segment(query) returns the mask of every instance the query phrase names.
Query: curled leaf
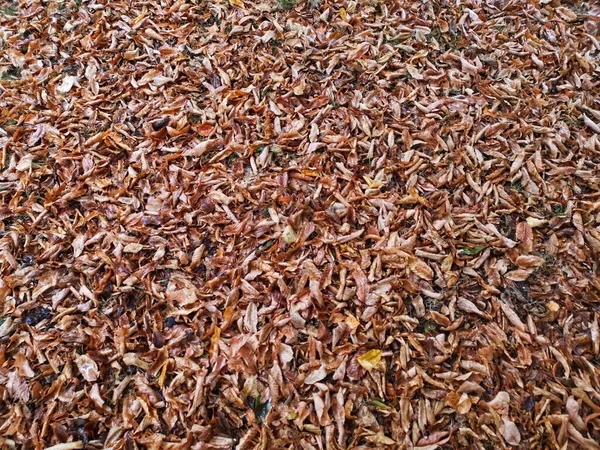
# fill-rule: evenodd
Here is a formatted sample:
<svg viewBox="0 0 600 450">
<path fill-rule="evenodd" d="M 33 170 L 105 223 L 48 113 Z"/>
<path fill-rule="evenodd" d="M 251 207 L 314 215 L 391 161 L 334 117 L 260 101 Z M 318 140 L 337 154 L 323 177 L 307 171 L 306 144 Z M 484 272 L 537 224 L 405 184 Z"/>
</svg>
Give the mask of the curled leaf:
<svg viewBox="0 0 600 450">
<path fill-rule="evenodd" d="M 97 380 L 99 376 L 99 371 L 97 363 L 88 356 L 84 354 L 85 355 L 80 355 L 74 360 L 77 366 L 84 379 L 89 382 L 93 382 Z"/>
</svg>

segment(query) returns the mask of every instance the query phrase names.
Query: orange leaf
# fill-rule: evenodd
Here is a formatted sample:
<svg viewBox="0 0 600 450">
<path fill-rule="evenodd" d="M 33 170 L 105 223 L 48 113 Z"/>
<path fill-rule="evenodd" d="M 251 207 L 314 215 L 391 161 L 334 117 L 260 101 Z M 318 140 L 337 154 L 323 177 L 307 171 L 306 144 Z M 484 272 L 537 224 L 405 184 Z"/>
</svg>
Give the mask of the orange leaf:
<svg viewBox="0 0 600 450">
<path fill-rule="evenodd" d="M 219 327 L 215 327 L 215 329 L 212 337 L 211 338 L 211 344 L 209 354 L 211 361 L 215 359 L 218 354 L 219 350 L 219 342 L 220 338 L 221 330 Z"/>
</svg>

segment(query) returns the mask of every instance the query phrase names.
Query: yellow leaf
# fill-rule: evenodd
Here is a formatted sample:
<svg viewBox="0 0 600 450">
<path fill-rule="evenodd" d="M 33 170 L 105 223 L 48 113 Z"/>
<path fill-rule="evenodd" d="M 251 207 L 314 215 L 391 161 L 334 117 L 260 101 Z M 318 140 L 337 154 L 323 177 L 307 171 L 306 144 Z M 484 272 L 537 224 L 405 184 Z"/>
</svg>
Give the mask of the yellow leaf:
<svg viewBox="0 0 600 450">
<path fill-rule="evenodd" d="M 345 8 L 342 7 L 340 10 L 340 16 L 342 19 L 343 20 L 347 22 L 348 20 L 347 14 Z"/>
<path fill-rule="evenodd" d="M 383 184 L 382 182 L 378 180 L 374 180 L 367 176 L 363 176 L 363 177 L 367 183 L 367 184 L 371 189 L 375 189 L 379 188 L 383 186 Z"/>
<path fill-rule="evenodd" d="M 235 6 L 242 7 L 244 6 L 241 0 L 229 0 L 230 4 L 234 5 Z"/>
<path fill-rule="evenodd" d="M 374 349 L 367 352 L 361 356 L 357 358 L 360 365 L 365 369 L 369 371 L 376 367 L 381 360 L 381 356 L 382 354 L 381 350 Z"/>
</svg>

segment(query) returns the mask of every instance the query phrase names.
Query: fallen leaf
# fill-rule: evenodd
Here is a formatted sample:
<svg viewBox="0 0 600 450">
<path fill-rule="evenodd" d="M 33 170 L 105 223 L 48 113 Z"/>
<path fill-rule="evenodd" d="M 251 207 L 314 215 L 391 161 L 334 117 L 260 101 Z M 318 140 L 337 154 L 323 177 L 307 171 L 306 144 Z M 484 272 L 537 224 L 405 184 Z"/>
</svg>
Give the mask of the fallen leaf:
<svg viewBox="0 0 600 450">
<path fill-rule="evenodd" d="M 501 300 L 499 303 L 502 310 L 511 323 L 517 328 L 521 331 L 525 331 L 525 326 L 519 317 L 511 307 Z"/>
<path fill-rule="evenodd" d="M 387 446 L 390 445 L 396 445 L 396 441 L 390 438 L 386 437 L 382 432 L 372 435 L 368 435 L 366 436 L 366 440 L 375 444 Z"/>
<path fill-rule="evenodd" d="M 519 445 L 521 441 L 521 435 L 515 423 L 509 419 L 503 418 L 503 424 L 501 427 L 503 436 L 506 443 L 510 445 L 515 446 Z"/>
<path fill-rule="evenodd" d="M 376 349 L 372 349 L 364 354 L 357 358 L 357 360 L 362 367 L 368 371 L 373 370 L 381 360 L 382 354 L 381 350 Z"/>
<path fill-rule="evenodd" d="M 516 265 L 522 268 L 528 268 L 539 267 L 545 264 L 545 260 L 541 257 L 530 255 L 520 255 L 516 260 Z"/>
<path fill-rule="evenodd" d="M 347 22 L 348 20 L 347 14 L 345 8 L 341 7 L 339 13 L 342 20 Z"/>
<path fill-rule="evenodd" d="M 283 238 L 285 243 L 289 245 L 295 243 L 298 239 L 298 237 L 296 233 L 293 228 L 289 225 L 287 226 L 286 226 L 283 232 Z"/>
<path fill-rule="evenodd" d="M 128 253 L 134 253 L 134 254 L 139 252 L 145 247 L 141 244 L 137 243 L 129 243 L 131 244 L 127 244 L 123 249 L 123 252 Z"/>
<path fill-rule="evenodd" d="M 409 266 L 411 270 L 421 278 L 429 281 L 433 280 L 434 273 L 427 263 L 417 258 L 410 258 L 409 261 Z"/>
<path fill-rule="evenodd" d="M 531 252 L 533 248 L 533 233 L 532 228 L 527 221 L 522 221 L 517 224 L 516 231 L 516 239 L 519 241 L 521 250 L 525 253 Z"/>
<path fill-rule="evenodd" d="M 61 85 L 56 89 L 60 92 L 63 93 L 67 93 L 71 90 L 73 86 L 79 86 L 77 77 L 69 75 L 68 75 L 63 78 Z"/>
<path fill-rule="evenodd" d="M 324 365 L 321 365 L 318 370 L 313 371 L 305 378 L 304 383 L 310 385 L 314 384 L 322 380 L 327 376 L 327 372 Z"/>
<path fill-rule="evenodd" d="M 527 280 L 530 274 L 528 271 L 519 269 L 518 270 L 514 270 L 506 273 L 505 276 L 508 280 L 520 282 Z"/>
<path fill-rule="evenodd" d="M 77 366 L 84 379 L 89 382 L 93 382 L 97 380 L 100 374 L 99 369 L 97 363 L 88 356 L 84 354 L 85 355 L 80 355 L 74 360 Z"/>
</svg>

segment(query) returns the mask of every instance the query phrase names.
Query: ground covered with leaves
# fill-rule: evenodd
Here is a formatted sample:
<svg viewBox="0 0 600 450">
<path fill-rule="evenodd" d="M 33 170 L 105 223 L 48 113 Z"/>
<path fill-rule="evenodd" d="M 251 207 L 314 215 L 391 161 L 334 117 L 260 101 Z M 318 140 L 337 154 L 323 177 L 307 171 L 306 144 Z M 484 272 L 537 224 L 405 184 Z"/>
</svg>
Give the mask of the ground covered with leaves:
<svg viewBox="0 0 600 450">
<path fill-rule="evenodd" d="M 598 268 L 600 249 L 600 8 L 593 1 L 523 0 L 408 1 L 246 0 L 13 0 L 0 4 L 0 446 L 9 449 L 403 449 L 426 450 L 459 448 L 600 449 L 600 279 Z"/>
</svg>

